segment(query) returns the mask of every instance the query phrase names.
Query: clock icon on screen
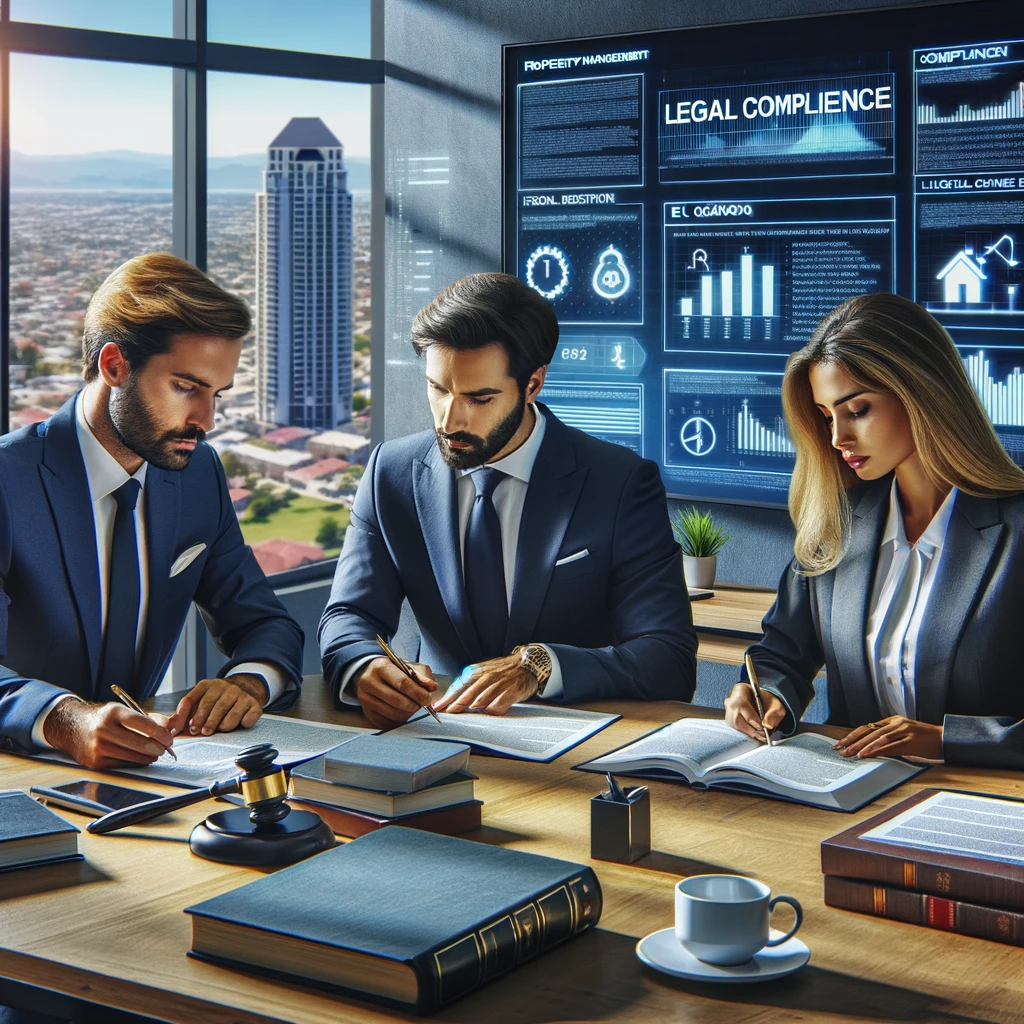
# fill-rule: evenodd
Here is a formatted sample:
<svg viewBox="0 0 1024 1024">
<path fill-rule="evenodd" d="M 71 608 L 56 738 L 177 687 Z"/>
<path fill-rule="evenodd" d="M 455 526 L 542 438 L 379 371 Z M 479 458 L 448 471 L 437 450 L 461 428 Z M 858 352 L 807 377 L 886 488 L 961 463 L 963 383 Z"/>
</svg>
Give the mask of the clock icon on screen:
<svg viewBox="0 0 1024 1024">
<path fill-rule="evenodd" d="M 710 421 L 703 417 L 695 416 L 688 419 L 683 425 L 680 435 L 681 444 L 689 454 L 699 457 L 709 454 L 714 448 L 716 441 L 716 433 Z"/>
</svg>

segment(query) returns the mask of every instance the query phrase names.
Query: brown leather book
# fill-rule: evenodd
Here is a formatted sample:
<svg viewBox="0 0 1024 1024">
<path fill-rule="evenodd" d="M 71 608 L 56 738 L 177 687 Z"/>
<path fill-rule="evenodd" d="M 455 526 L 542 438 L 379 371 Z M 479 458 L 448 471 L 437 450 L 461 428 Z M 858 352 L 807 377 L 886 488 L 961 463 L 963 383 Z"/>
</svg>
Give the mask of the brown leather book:
<svg viewBox="0 0 1024 1024">
<path fill-rule="evenodd" d="M 445 835 L 453 835 L 481 828 L 481 800 L 473 800 L 436 809 L 394 817 L 386 817 L 313 801 L 289 798 L 287 802 L 293 807 L 314 811 L 322 817 L 337 835 L 355 838 L 390 825 L 398 825 Z"/>
<path fill-rule="evenodd" d="M 904 922 L 1018 946 L 1024 945 L 1024 913 L 939 897 L 890 886 L 881 886 L 858 880 L 826 875 L 824 879 L 824 903 L 829 906 Z"/>
<path fill-rule="evenodd" d="M 823 841 L 821 847 L 821 864 L 824 875 L 845 877 L 952 900 L 1009 910 L 1024 910 L 1024 864 L 940 849 L 931 849 L 865 839 L 863 835 L 937 794 L 945 793 L 953 797 L 983 797 L 990 800 L 1004 801 L 1015 816 L 1021 813 L 1021 801 L 994 794 L 968 793 L 927 788 L 881 812 Z M 960 829 L 970 831 L 973 827 L 968 823 Z"/>
</svg>

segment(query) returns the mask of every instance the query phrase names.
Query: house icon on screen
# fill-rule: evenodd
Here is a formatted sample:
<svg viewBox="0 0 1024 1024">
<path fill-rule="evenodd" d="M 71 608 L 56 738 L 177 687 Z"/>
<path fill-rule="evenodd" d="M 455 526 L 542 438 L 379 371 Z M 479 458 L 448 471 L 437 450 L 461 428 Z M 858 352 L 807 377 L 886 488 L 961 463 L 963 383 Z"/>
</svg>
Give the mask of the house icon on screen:
<svg viewBox="0 0 1024 1024">
<path fill-rule="evenodd" d="M 944 283 L 944 301 L 948 303 L 981 303 L 981 281 L 987 279 L 980 265 L 976 260 L 972 250 L 963 249 L 939 271 L 936 278 Z"/>
</svg>

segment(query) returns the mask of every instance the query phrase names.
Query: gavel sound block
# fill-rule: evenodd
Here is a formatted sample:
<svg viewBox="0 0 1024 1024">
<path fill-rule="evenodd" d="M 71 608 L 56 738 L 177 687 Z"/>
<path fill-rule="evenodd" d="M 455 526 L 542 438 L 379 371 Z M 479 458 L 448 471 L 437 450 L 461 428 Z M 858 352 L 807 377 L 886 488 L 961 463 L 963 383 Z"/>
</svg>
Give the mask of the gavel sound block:
<svg viewBox="0 0 1024 1024">
<path fill-rule="evenodd" d="M 244 748 L 234 760 L 242 774 L 231 779 L 213 783 L 206 789 L 163 798 L 104 815 L 86 826 L 89 833 L 102 834 L 133 825 L 210 798 L 240 792 L 247 807 L 216 812 L 192 830 L 189 843 L 192 852 L 205 859 L 244 866 L 270 867 L 287 865 L 333 847 L 336 841 L 330 828 L 315 812 L 291 809 L 286 802 L 287 780 L 283 769 L 273 764 L 279 752 L 269 742 Z"/>
</svg>

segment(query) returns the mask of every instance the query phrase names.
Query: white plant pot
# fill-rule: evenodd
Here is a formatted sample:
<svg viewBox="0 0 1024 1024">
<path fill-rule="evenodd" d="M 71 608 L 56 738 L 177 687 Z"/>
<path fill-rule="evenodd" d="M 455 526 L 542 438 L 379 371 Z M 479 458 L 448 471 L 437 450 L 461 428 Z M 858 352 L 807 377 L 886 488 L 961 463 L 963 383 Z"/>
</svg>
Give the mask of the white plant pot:
<svg viewBox="0 0 1024 1024">
<path fill-rule="evenodd" d="M 715 579 L 717 563 L 717 556 L 699 557 L 688 556 L 683 554 L 684 577 L 687 587 L 701 589 L 709 589 L 713 587 Z"/>
</svg>

